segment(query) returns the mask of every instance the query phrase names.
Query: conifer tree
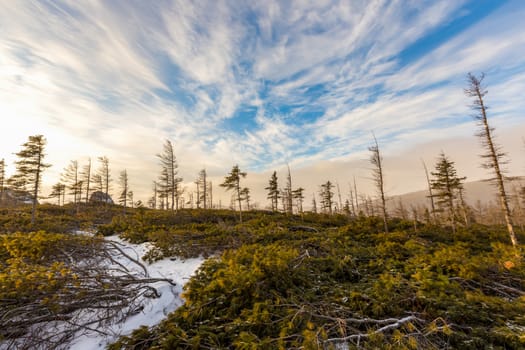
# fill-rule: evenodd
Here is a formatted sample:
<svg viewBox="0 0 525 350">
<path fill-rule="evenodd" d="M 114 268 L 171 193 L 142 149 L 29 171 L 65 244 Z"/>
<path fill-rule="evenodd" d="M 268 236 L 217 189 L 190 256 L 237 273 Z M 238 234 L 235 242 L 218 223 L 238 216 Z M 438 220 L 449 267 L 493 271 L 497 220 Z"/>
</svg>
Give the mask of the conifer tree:
<svg viewBox="0 0 525 350">
<path fill-rule="evenodd" d="M 296 200 L 298 211 L 302 217 L 303 213 L 304 192 L 304 188 L 300 187 L 292 191 L 292 195 L 295 200 Z"/>
<path fill-rule="evenodd" d="M 242 203 L 241 189 L 240 182 L 241 178 L 246 178 L 247 173 L 240 170 L 238 165 L 234 165 L 230 173 L 225 177 L 224 181 L 220 186 L 225 188 L 228 191 L 233 190 L 235 195 L 236 195 L 239 209 L 240 222 L 242 223 L 242 206 L 241 201 Z"/>
<path fill-rule="evenodd" d="M 317 204 L 315 196 L 315 194 L 314 192 L 312 199 L 312 211 L 313 213 L 317 213 Z"/>
<path fill-rule="evenodd" d="M 201 202 L 204 209 L 208 209 L 209 194 L 210 190 L 210 186 L 207 180 L 207 174 L 206 169 L 202 169 L 199 173 L 196 183 L 197 185 L 197 194 L 198 198 L 197 202 L 199 207 Z"/>
<path fill-rule="evenodd" d="M 162 169 L 160 185 L 162 186 L 162 191 L 165 196 L 167 205 L 166 206 L 167 210 L 171 198 L 171 210 L 178 210 L 181 191 L 179 189 L 182 178 L 178 177 L 178 163 L 174 151 L 173 146 L 170 140 L 166 140 L 163 146 L 163 152 L 157 155 L 160 161 Z"/>
<path fill-rule="evenodd" d="M 64 198 L 66 190 L 66 185 L 60 182 L 59 182 L 52 186 L 52 191 L 50 195 L 48 196 L 51 198 L 57 198 L 57 205 L 61 206 L 61 199 L 62 201 L 62 206 L 64 203 Z"/>
<path fill-rule="evenodd" d="M 373 166 L 372 173 L 374 182 L 376 186 L 377 191 L 380 198 L 380 203 L 384 226 L 385 233 L 388 233 L 387 216 L 386 203 L 384 187 L 384 177 L 382 161 L 383 161 L 380 152 L 377 140 L 374 134 L 374 145 L 369 147 L 369 151 L 372 153 L 370 157 L 370 161 Z"/>
<path fill-rule="evenodd" d="M 442 151 L 435 166 L 436 171 L 431 173 L 434 177 L 431 181 L 431 186 L 434 191 L 434 195 L 437 200 L 436 203 L 439 208 L 443 211 L 448 212 L 448 216 L 454 233 L 456 229 L 456 218 L 455 201 L 458 195 L 458 191 L 462 188 L 462 184 L 466 177 L 459 177 L 454 166 L 454 162 L 449 160 L 447 156 Z"/>
<path fill-rule="evenodd" d="M 277 211 L 278 209 L 279 192 L 278 183 L 278 179 L 276 173 L 276 171 L 274 171 L 269 181 L 269 185 L 265 188 L 268 192 L 267 193 L 267 199 L 270 199 L 272 211 Z"/>
<path fill-rule="evenodd" d="M 327 182 L 321 185 L 321 188 L 319 193 L 321 198 L 321 207 L 324 212 L 328 212 L 329 214 L 333 213 L 332 209 L 333 203 L 333 198 L 334 194 L 331 189 L 335 186 L 329 181 L 327 181 Z"/>
<path fill-rule="evenodd" d="M 247 206 L 247 210 L 250 210 L 250 198 L 251 200 L 250 192 L 249 188 L 245 187 L 241 190 L 241 192 L 242 200 L 246 201 Z"/>
<path fill-rule="evenodd" d="M 52 165 L 44 163 L 45 154 L 44 151 L 47 141 L 43 135 L 36 135 L 34 136 L 30 136 L 27 142 L 22 145 L 23 149 L 15 155 L 20 159 L 15 162 L 16 166 L 16 172 L 11 181 L 32 194 L 32 204 L 31 223 L 34 224 L 35 220 L 36 206 L 42 180 L 42 174 L 45 169 Z"/>
<path fill-rule="evenodd" d="M 112 179 L 111 178 L 109 164 L 109 159 L 105 156 L 101 156 L 103 157 L 98 157 L 98 159 L 100 166 L 97 172 L 97 178 L 100 182 L 100 189 L 105 195 L 105 203 L 108 204 L 110 197 L 111 183 Z"/>
<path fill-rule="evenodd" d="M 81 200 L 82 190 L 82 181 L 80 180 L 78 163 L 76 160 L 72 160 L 69 164 L 64 170 L 64 172 L 62 175 L 62 182 L 67 186 L 65 187 L 69 190 L 68 194 L 73 196 L 73 202 L 76 206 Z"/>
<path fill-rule="evenodd" d="M 119 177 L 120 193 L 119 200 L 119 204 L 123 206 L 123 208 L 124 212 L 125 212 L 127 205 L 129 193 L 129 181 L 127 171 L 125 168 L 120 174 Z"/>
<path fill-rule="evenodd" d="M 480 138 L 483 147 L 486 151 L 481 156 L 485 161 L 482 166 L 493 171 L 494 177 L 492 180 L 496 185 L 498 189 L 501 209 L 504 215 L 505 220 L 508 232 L 513 246 L 517 248 L 518 242 L 514 230 L 509 203 L 504 184 L 504 170 L 502 167 L 506 162 L 504 153 L 499 145 L 495 143 L 493 135 L 494 128 L 489 125 L 487 117 L 487 107 L 484 102 L 484 97 L 488 91 L 482 86 L 483 74 L 478 78 L 470 73 L 467 75 L 468 87 L 464 90 L 466 95 L 473 98 L 472 108 L 475 112 L 474 117 L 479 127 L 479 132 L 475 135 Z"/>
<path fill-rule="evenodd" d="M 152 209 L 157 209 L 157 198 L 158 194 L 157 187 L 157 182 L 155 181 L 153 181 L 153 195 L 148 202 L 149 207 Z"/>
</svg>

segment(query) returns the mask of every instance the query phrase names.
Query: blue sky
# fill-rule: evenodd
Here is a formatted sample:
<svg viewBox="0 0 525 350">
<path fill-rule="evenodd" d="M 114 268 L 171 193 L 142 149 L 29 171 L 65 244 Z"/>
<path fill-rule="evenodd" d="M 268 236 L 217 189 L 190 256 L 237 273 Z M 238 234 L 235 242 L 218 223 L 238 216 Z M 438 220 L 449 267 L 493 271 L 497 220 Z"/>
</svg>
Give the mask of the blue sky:
<svg viewBox="0 0 525 350">
<path fill-rule="evenodd" d="M 510 171 L 523 174 L 523 147 L 525 98 L 525 1 L 329 1 L 5 1 L 0 1 L 0 112 L 4 123 L 0 157 L 9 161 L 29 135 L 42 133 L 49 139 L 48 158 L 54 166 L 45 177 L 52 184 L 70 160 L 86 161 L 87 157 L 109 156 L 116 179 L 118 171 L 127 168 L 138 192 L 145 197 L 159 170 L 155 157 L 166 138 L 173 141 L 188 191 L 199 169 L 206 167 L 217 182 L 235 163 L 252 174 L 251 183 L 264 206 L 262 189 L 270 173 L 291 163 L 300 185 L 315 193 L 319 184 L 329 179 L 343 182 L 356 175 L 366 188 L 368 167 L 365 161 L 372 131 L 377 135 L 391 178 L 390 192 L 394 193 L 424 188 L 424 177 L 414 179 L 408 173 L 424 157 L 430 165 L 442 148 L 463 165 L 463 172 L 472 180 L 484 177 L 474 158 L 480 151 L 475 139 L 467 98 L 463 94 L 466 72 L 486 72 L 492 121 L 499 131 L 500 141 L 514 159 Z"/>
</svg>

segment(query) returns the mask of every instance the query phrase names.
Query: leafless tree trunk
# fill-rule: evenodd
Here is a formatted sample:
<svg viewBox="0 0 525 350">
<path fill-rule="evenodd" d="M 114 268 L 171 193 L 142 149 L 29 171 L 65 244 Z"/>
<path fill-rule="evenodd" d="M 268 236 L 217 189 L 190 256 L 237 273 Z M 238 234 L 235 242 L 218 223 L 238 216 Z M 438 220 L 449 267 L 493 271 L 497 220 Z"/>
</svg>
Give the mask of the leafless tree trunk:
<svg viewBox="0 0 525 350">
<path fill-rule="evenodd" d="M 372 169 L 373 173 L 373 180 L 376 186 L 378 193 L 380 197 L 380 202 L 384 225 L 385 233 L 388 233 L 387 216 L 385 195 L 384 188 L 384 177 L 383 170 L 382 159 L 376 137 L 374 136 L 374 145 L 368 148 L 372 153 L 370 160 L 371 164 L 375 167 Z"/>
<path fill-rule="evenodd" d="M 506 163 L 503 159 L 505 154 L 498 145 L 494 142 L 492 133 L 494 129 L 488 125 L 487 114 L 487 108 L 484 103 L 483 97 L 488 93 L 481 84 L 484 77 L 483 74 L 478 78 L 470 73 L 467 76 L 468 84 L 468 88 L 464 90 L 466 95 L 474 99 L 471 107 L 476 113 L 474 116 L 479 126 L 479 130 L 476 135 L 481 139 L 482 144 L 486 151 L 481 157 L 487 161 L 482 166 L 491 170 L 494 172 L 495 178 L 492 179 L 495 183 L 498 189 L 501 209 L 504 215 L 505 220 L 508 232 L 513 246 L 517 248 L 518 242 L 514 232 L 512 219 L 504 184 L 503 172 L 501 166 Z"/>
</svg>

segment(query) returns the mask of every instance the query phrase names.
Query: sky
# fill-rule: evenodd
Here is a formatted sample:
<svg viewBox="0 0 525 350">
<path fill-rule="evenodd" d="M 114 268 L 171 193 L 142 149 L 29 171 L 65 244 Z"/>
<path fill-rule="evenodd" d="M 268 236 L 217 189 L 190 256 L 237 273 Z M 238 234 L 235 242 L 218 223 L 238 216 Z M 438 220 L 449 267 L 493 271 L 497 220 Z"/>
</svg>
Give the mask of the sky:
<svg viewBox="0 0 525 350">
<path fill-rule="evenodd" d="M 108 156 L 116 194 L 118 173 L 126 168 L 136 199 L 147 200 L 161 171 L 157 156 L 166 140 L 172 140 L 187 193 L 194 190 L 198 170 L 205 168 L 214 184 L 214 197 L 224 205 L 230 198 L 217 186 L 236 163 L 249 174 L 242 184 L 251 188 L 253 199 L 261 208 L 268 205 L 264 188 L 275 169 L 283 187 L 287 164 L 291 169 L 294 187 L 305 187 L 307 204 L 326 180 L 339 184 L 343 197 L 354 178 L 361 192 L 374 195 L 368 160 L 374 132 L 383 156 L 387 196 L 424 189 L 426 182 L 421 159 L 432 169 L 441 150 L 456 162 L 458 173 L 473 181 L 489 177 L 477 156 L 482 153 L 468 99 L 463 92 L 468 71 L 478 75 L 484 72 L 490 123 L 496 128 L 496 140 L 508 154 L 510 175 L 525 175 L 525 2 L 481 0 L 420 1 L 355 0 L 275 1 L 144 1 L 124 0 L 48 1 L 0 0 L 0 159 L 5 157 L 8 177 L 14 170 L 15 155 L 30 135 L 42 134 L 47 138 L 46 161 L 54 165 L 44 173 L 44 196 L 72 159 L 82 165 L 101 156 Z"/>
</svg>

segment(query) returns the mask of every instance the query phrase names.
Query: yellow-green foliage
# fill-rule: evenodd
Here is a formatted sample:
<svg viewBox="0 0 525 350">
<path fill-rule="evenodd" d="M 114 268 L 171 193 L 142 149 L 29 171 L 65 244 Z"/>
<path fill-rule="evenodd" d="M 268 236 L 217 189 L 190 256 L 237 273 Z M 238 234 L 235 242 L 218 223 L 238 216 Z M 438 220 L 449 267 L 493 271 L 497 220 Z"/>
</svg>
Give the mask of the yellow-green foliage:
<svg viewBox="0 0 525 350">
<path fill-rule="evenodd" d="M 388 234 L 381 233 L 381 221 L 376 218 L 359 218 L 352 221 L 336 218 L 333 222 L 325 216 L 308 215 L 307 222 L 297 222 L 295 217 L 261 215 L 257 217 L 248 217 L 242 225 L 208 224 L 192 227 L 186 224 L 154 232 L 149 236 L 162 251 L 159 256 L 185 250 L 185 245 L 192 256 L 198 252 L 197 246 L 219 252 L 230 234 L 233 248 L 207 260 L 185 287 L 186 304 L 173 313 L 159 326 L 119 340 L 112 348 L 142 349 L 205 348 L 249 349 L 334 348 L 338 342 L 332 340 L 354 334 L 361 334 L 360 348 L 410 349 L 437 348 L 473 349 L 486 347 L 512 349 L 525 348 L 525 340 L 521 333 L 525 327 L 525 265 L 508 244 L 504 228 L 476 226 L 469 229 L 459 229 L 455 235 L 441 228 L 420 226 L 420 231 L 414 232 L 412 227 L 400 221 L 396 223 L 398 229 Z M 414 314 L 414 320 L 381 332 L 382 323 L 346 321 L 364 319 L 384 320 L 401 318 Z M 352 349 L 357 343 L 357 338 L 346 340 Z M 138 339 L 148 339 L 143 348 L 139 344 Z M 300 230 L 301 224 L 316 230 Z"/>
<path fill-rule="evenodd" d="M 0 299 L 21 300 L 25 298 L 38 300 L 39 295 L 46 295 L 45 302 L 49 302 L 53 292 L 57 292 L 68 284 L 74 281 L 76 277 L 64 263 L 63 251 L 65 247 L 71 244 L 87 244 L 87 238 L 80 236 L 47 233 L 43 231 L 28 233 L 17 233 L 5 235 L 0 235 L 0 253 L 3 267 L 0 273 Z"/>
</svg>

